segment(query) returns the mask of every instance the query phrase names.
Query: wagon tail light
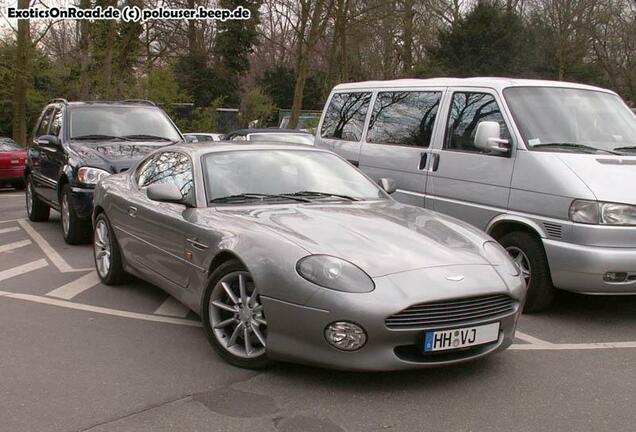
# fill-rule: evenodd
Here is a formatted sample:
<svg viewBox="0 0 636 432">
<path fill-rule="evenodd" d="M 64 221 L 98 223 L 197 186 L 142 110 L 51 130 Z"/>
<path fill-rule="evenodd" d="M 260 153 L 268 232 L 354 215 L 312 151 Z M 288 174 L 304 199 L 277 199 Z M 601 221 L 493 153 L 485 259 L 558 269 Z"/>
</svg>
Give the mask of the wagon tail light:
<svg viewBox="0 0 636 432">
<path fill-rule="evenodd" d="M 614 225 L 621 225 L 625 226 L 636 225 L 636 206 L 627 204 L 595 201 L 587 200 L 574 200 L 571 205 L 569 211 L 569 217 L 572 222 L 587 224 Z"/>
</svg>

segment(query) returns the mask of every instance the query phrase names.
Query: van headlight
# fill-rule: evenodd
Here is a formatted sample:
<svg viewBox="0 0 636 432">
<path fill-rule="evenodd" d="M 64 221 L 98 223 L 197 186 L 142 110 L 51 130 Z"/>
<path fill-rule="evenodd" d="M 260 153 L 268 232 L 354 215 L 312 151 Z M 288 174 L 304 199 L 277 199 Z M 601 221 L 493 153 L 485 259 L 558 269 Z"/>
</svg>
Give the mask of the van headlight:
<svg viewBox="0 0 636 432">
<path fill-rule="evenodd" d="M 590 224 L 617 225 L 636 225 L 636 206 L 627 204 L 603 202 L 584 200 L 574 200 L 571 205 L 569 211 L 569 216 L 571 221 L 579 223 Z"/>
<path fill-rule="evenodd" d="M 373 291 L 375 287 L 373 280 L 361 269 L 355 265 L 345 260 L 335 257 L 327 255 L 310 255 L 299 260 L 296 266 L 298 274 L 308 281 L 323 287 L 339 291 L 354 293 L 364 293 Z"/>
<path fill-rule="evenodd" d="M 93 185 L 97 184 L 98 181 L 105 177 L 109 176 L 111 173 L 105 170 L 91 167 L 80 167 L 78 170 L 78 174 L 77 176 L 79 181 L 84 184 Z"/>
</svg>

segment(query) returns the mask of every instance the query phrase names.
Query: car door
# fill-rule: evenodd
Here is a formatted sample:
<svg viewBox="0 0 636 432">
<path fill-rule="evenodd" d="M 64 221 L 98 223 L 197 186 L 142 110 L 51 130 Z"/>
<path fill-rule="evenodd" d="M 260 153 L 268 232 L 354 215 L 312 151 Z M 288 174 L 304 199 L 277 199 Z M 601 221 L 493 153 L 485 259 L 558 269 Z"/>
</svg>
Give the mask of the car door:
<svg viewBox="0 0 636 432">
<path fill-rule="evenodd" d="M 437 123 L 436 119 L 442 99 L 444 89 L 427 89 L 425 90 L 381 90 L 375 96 L 368 126 L 360 153 L 360 169 L 375 180 L 385 177 L 395 179 L 398 189 L 392 196 L 398 200 L 412 205 L 425 206 L 427 171 L 430 161 L 430 145 Z"/>
<path fill-rule="evenodd" d="M 51 121 L 54 111 L 54 107 L 47 107 L 39 119 L 33 133 L 33 140 L 29 150 L 30 167 L 33 186 L 37 194 L 50 201 L 56 201 L 55 196 L 56 181 L 45 175 L 46 169 L 55 150 L 49 146 L 39 144 L 38 138 L 48 134 Z"/>
<path fill-rule="evenodd" d="M 359 160 L 362 134 L 368 113 L 372 92 L 356 91 L 345 91 L 332 94 L 320 128 L 321 140 L 321 146 L 337 153 L 356 166 L 360 165 Z"/>
<path fill-rule="evenodd" d="M 52 184 L 56 186 L 52 189 L 47 189 L 46 199 L 57 203 L 58 197 L 57 183 L 66 160 L 66 152 L 62 144 L 62 139 L 61 135 L 63 119 L 63 111 L 59 108 L 55 108 L 51 117 L 48 135 L 52 135 L 57 137 L 59 141 L 59 145 L 55 146 L 41 146 L 44 150 L 46 157 L 42 157 L 41 168 L 42 175 Z"/>
<path fill-rule="evenodd" d="M 126 232 L 128 249 L 126 253 L 130 259 L 148 271 L 160 276 L 172 285 L 186 288 L 189 278 L 189 265 L 186 258 L 186 241 L 189 231 L 189 224 L 183 216 L 187 208 L 184 204 L 151 201 L 147 196 L 146 189 L 153 184 L 162 183 L 174 184 L 180 189 L 185 201 L 190 200 L 194 195 L 192 163 L 188 155 L 177 151 L 165 151 L 156 154 L 141 164 L 134 178 L 136 183 L 131 188 L 130 199 L 126 204 L 127 208 L 123 209 L 125 221 L 121 225 Z"/>
<path fill-rule="evenodd" d="M 507 211 L 514 162 L 515 146 L 508 127 L 510 123 L 500 108 L 501 103 L 496 92 L 489 89 L 472 89 L 457 88 L 449 90 L 446 106 L 445 132 L 434 153 L 427 185 L 427 207 L 462 219 L 480 228 L 484 229 L 493 217 Z M 497 121 L 500 125 L 502 138 L 509 140 L 511 151 L 507 154 L 488 153 L 477 148 L 474 143 L 475 132 L 480 121 Z"/>
</svg>

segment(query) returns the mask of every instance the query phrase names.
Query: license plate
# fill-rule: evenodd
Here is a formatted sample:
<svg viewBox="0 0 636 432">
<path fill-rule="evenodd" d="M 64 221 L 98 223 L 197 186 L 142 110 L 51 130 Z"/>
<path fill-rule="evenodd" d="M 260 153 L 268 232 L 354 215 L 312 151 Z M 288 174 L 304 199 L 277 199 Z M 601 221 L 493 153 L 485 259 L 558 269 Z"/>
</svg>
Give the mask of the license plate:
<svg viewBox="0 0 636 432">
<path fill-rule="evenodd" d="M 480 345 L 498 340 L 500 322 L 479 326 L 446 330 L 439 330 L 426 332 L 424 340 L 424 352 L 432 352 L 448 350 Z"/>
</svg>

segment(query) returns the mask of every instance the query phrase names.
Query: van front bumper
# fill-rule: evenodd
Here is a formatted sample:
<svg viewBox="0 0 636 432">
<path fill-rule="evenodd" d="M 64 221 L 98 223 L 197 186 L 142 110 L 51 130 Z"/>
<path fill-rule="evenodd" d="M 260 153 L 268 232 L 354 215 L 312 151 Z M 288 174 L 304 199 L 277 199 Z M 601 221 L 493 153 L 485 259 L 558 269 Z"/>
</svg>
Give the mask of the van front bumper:
<svg viewBox="0 0 636 432">
<path fill-rule="evenodd" d="M 94 188 L 71 187 L 71 204 L 73 207 L 77 216 L 83 220 L 90 219 L 92 214 L 93 206 L 93 200 Z"/>
<path fill-rule="evenodd" d="M 636 294 L 636 248 L 603 247 L 579 245 L 565 242 L 543 239 L 544 245 L 550 268 L 552 280 L 555 287 L 569 291 L 587 294 Z M 602 277 L 608 272 L 625 272 L 634 279 L 623 282 L 607 282 Z"/>
</svg>

